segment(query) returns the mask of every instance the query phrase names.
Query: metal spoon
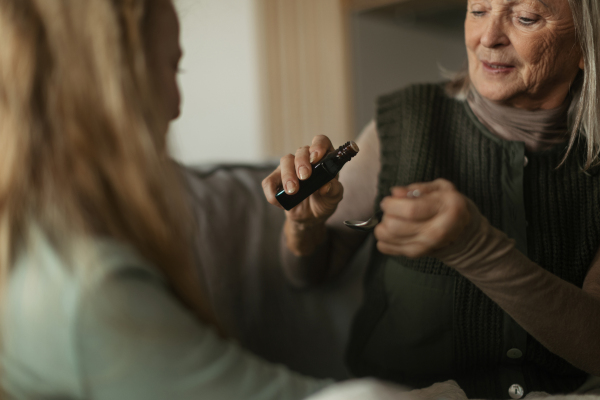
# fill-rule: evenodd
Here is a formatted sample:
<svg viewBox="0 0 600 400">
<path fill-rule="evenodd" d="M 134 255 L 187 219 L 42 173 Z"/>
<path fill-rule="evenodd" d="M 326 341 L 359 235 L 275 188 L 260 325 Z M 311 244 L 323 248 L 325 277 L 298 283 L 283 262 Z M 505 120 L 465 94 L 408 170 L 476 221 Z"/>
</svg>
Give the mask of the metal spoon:
<svg viewBox="0 0 600 400">
<path fill-rule="evenodd" d="M 350 228 L 361 231 L 366 232 L 371 232 L 376 226 L 380 221 L 383 215 L 383 211 L 378 211 L 374 216 L 369 219 L 365 221 L 353 220 L 347 220 L 343 223 Z M 422 193 L 420 190 L 415 190 L 408 192 L 406 196 L 409 198 L 417 198 L 421 197 Z"/>
<path fill-rule="evenodd" d="M 365 221 L 359 221 L 352 219 L 348 221 L 344 221 L 344 225 L 345 225 L 349 228 L 356 229 L 357 231 L 370 232 L 376 227 L 379 222 L 379 218 L 375 217 L 372 217 Z"/>
<path fill-rule="evenodd" d="M 376 215 L 365 221 L 353 220 L 347 220 L 343 223 L 350 228 L 361 231 L 366 232 L 371 232 L 376 226 L 380 221 L 379 217 L 380 216 Z"/>
</svg>

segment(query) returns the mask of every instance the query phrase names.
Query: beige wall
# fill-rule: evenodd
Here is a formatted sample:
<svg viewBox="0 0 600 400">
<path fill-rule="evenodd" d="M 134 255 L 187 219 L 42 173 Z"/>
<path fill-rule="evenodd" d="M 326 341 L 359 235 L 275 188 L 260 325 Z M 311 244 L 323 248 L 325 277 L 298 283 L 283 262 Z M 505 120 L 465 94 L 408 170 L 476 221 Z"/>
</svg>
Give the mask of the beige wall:
<svg viewBox="0 0 600 400">
<path fill-rule="evenodd" d="M 182 44 L 185 52 L 181 67 L 185 72 L 179 76 L 183 95 L 182 116 L 172 126 L 170 142 L 175 158 L 187 164 L 194 164 L 210 162 L 256 162 L 263 156 L 261 139 L 263 130 L 258 43 L 258 31 L 255 0 L 177 0 L 176 4 L 181 18 L 182 34 Z"/>
<path fill-rule="evenodd" d="M 341 0 L 176 0 L 182 26 L 182 42 L 185 52 L 180 80 L 183 91 L 182 117 L 173 124 L 170 140 L 175 158 L 187 164 L 218 162 L 258 162 L 275 159 L 309 141 L 316 134 L 330 135 L 336 145 L 354 136 L 373 115 L 375 97 L 413 82 L 428 82 L 440 79 L 438 64 L 451 69 L 459 67 L 465 58 L 462 32 L 456 28 L 457 21 L 449 21 L 445 14 L 441 25 L 409 17 L 398 18 L 369 13 L 350 19 L 345 18 Z M 402 1 L 403 10 L 428 9 L 421 1 Z"/>
<path fill-rule="evenodd" d="M 329 136 L 336 147 L 352 138 L 351 83 L 347 15 L 343 0 L 258 0 L 263 51 L 263 87 L 265 91 L 265 148 L 266 156 L 277 158 L 284 154 L 295 152 L 298 147 L 311 143 L 313 136 L 321 134 Z"/>
<path fill-rule="evenodd" d="M 365 14 L 353 17 L 352 28 L 353 43 L 355 132 L 359 132 L 365 124 L 373 118 L 376 98 L 381 95 L 398 89 L 412 83 L 434 82 L 442 80 L 439 66 L 452 70 L 459 69 L 466 60 L 462 23 L 463 15 L 460 8 L 455 9 L 451 12 L 445 13 L 443 25 L 436 20 L 436 15 L 422 16 L 404 16 Z"/>
</svg>

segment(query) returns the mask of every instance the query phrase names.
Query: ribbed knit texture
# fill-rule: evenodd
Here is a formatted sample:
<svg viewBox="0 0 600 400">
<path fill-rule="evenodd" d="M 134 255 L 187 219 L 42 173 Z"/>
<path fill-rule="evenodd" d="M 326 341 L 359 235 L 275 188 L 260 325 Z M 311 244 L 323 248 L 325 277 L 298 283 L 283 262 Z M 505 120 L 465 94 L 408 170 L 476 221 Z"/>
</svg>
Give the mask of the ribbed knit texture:
<svg viewBox="0 0 600 400">
<path fill-rule="evenodd" d="M 473 120 L 464 103 L 447 97 L 441 85 L 416 85 L 380 99 L 377 120 L 382 152 L 382 165 L 376 206 L 392 187 L 444 178 L 454 183 L 459 191 L 471 198 L 491 224 L 500 229 L 507 219 L 503 212 L 504 194 L 502 190 L 501 178 L 504 150 L 501 140 L 493 137 Z M 556 169 L 564 154 L 561 148 L 528 156 L 530 162 L 524 171 L 524 197 L 527 220 L 528 256 L 549 271 L 580 287 L 600 243 L 600 176 L 590 176 L 581 172 L 578 162 L 580 154 L 572 154 L 563 167 Z M 410 259 L 395 257 L 403 266 L 429 274 L 455 276 L 454 311 L 454 345 L 453 352 L 455 371 L 445 379 L 456 379 L 470 397 L 506 397 L 506 389 L 496 382 L 496 369 L 504 357 L 503 340 L 503 311 L 476 287 L 455 271 L 433 258 Z M 521 368 L 529 391 L 542 390 L 551 393 L 567 393 L 583 383 L 585 374 L 550 352 L 530 335 Z M 371 270 L 366 287 L 366 302 L 376 294 L 368 292 L 381 290 L 382 284 L 373 280 L 383 279 L 384 274 Z M 385 374 L 384 378 L 415 386 L 430 384 L 427 378 L 392 376 Z M 377 375 L 378 371 L 356 364 L 358 357 L 350 355 L 356 365 L 349 365 L 359 375 Z M 355 321 L 354 330 L 362 330 L 361 321 L 368 321 L 361 314 L 369 313 L 369 304 L 365 305 Z M 376 262 L 373 268 L 381 268 L 382 262 Z M 349 352 L 357 352 L 351 342 Z"/>
</svg>

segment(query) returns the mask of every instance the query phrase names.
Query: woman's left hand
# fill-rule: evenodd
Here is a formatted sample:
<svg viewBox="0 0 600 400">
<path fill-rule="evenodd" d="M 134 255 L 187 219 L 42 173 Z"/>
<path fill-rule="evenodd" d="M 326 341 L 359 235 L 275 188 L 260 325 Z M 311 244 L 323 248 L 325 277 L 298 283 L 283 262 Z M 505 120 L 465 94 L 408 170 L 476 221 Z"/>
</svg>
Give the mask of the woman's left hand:
<svg viewBox="0 0 600 400">
<path fill-rule="evenodd" d="M 382 253 L 390 255 L 401 255 L 413 258 L 421 257 L 430 255 L 434 252 L 445 247 L 460 237 L 471 219 L 469 200 L 457 190 L 452 183 L 443 179 L 438 179 L 432 182 L 413 184 L 406 187 L 396 187 L 391 189 L 391 196 L 385 197 L 381 203 L 383 214 L 382 220 L 375 229 L 374 233 L 378 241 L 377 246 Z"/>
</svg>

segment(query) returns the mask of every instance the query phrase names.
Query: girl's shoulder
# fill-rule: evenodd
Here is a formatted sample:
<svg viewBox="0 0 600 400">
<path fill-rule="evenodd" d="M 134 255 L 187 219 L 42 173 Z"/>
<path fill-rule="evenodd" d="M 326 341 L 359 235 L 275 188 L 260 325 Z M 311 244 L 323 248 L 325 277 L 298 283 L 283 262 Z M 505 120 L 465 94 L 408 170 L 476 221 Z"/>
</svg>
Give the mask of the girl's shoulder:
<svg viewBox="0 0 600 400">
<path fill-rule="evenodd" d="M 75 240 L 60 252 L 42 233 L 33 231 L 27 250 L 20 253 L 9 274 L 1 303 L 3 308 L 1 337 L 3 352 L 2 362 L 3 382 L 9 392 L 19 398 L 31 395 L 42 382 L 49 390 L 76 396 L 82 394 L 78 348 L 82 307 L 89 302 L 97 303 L 103 297 L 104 287 L 112 282 L 125 280 L 132 276 L 161 285 L 162 279 L 159 273 L 127 246 L 113 240 L 99 238 Z"/>
</svg>

